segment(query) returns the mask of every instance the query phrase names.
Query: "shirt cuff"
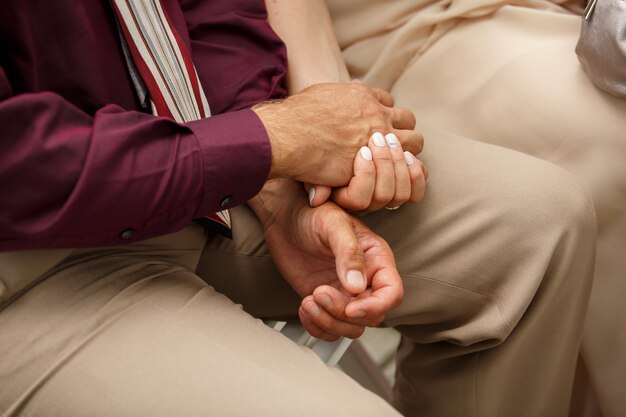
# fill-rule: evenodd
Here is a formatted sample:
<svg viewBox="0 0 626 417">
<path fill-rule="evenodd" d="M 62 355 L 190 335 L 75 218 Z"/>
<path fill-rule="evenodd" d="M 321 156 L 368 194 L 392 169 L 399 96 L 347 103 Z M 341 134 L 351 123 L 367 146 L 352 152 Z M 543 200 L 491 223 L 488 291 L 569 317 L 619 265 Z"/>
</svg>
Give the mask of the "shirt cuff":
<svg viewBox="0 0 626 417">
<path fill-rule="evenodd" d="M 247 109 L 213 116 L 209 118 L 186 123 L 197 139 L 203 156 L 204 168 L 204 193 L 196 216 L 202 216 L 239 205 L 249 200 L 261 190 L 269 174 L 271 163 L 271 147 L 268 135 L 260 119 L 252 110 Z"/>
</svg>

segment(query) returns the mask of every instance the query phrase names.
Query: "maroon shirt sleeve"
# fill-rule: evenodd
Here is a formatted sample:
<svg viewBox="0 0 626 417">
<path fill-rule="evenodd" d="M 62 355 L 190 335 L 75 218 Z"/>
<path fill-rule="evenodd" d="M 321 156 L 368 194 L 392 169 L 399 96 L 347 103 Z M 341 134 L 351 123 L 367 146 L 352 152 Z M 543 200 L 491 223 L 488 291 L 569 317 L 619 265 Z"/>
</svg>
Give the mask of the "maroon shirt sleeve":
<svg viewBox="0 0 626 417">
<path fill-rule="evenodd" d="M 120 244 L 176 231 L 189 224 L 191 218 L 221 210 L 221 200 L 227 196 L 231 197 L 230 207 L 242 203 L 257 193 L 268 174 L 271 155 L 269 142 L 262 124 L 252 110 L 236 111 L 183 125 L 136 111 L 127 111 L 115 105 L 106 106 L 90 116 L 54 93 L 33 93 L 7 98 L 11 88 L 4 72 L 0 69 L 0 116 L 0 214 L 0 250 L 11 250 L 56 247 L 76 247 Z"/>
<path fill-rule="evenodd" d="M 264 0 L 167 0 L 165 3 L 174 21 L 179 21 L 178 25 L 187 27 L 183 37 L 190 46 L 192 57 L 209 102 L 213 114 L 245 108 L 264 100 L 286 96 L 285 80 L 287 70 L 287 58 L 286 47 L 269 25 Z M 176 7 L 169 4 L 176 1 Z"/>
</svg>

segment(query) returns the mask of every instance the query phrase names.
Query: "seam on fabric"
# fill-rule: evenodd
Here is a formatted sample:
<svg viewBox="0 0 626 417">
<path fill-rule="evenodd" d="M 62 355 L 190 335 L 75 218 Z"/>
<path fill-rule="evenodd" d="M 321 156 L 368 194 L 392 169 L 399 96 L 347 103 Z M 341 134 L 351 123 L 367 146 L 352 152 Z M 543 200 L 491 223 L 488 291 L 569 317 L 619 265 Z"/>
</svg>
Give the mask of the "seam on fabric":
<svg viewBox="0 0 626 417">
<path fill-rule="evenodd" d="M 400 273 L 401 276 L 408 276 L 416 278 L 423 279 L 460 290 L 484 297 L 491 301 L 496 307 L 498 311 L 501 320 L 507 331 L 510 333 L 514 330 L 513 329 L 506 320 L 498 303 L 496 299 L 489 295 L 453 284 L 434 278 L 427 276 L 419 274 L 405 273 Z"/>
</svg>

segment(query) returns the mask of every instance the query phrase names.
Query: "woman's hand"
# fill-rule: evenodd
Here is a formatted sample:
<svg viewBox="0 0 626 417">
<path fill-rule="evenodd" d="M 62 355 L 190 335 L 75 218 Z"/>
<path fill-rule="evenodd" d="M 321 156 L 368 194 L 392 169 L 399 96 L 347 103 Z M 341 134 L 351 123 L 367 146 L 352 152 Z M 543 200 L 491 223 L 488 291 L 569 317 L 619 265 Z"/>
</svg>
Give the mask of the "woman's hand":
<svg viewBox="0 0 626 417">
<path fill-rule="evenodd" d="M 344 209 L 360 214 L 379 210 L 384 207 L 392 209 L 396 208 L 407 202 L 417 203 L 423 198 L 425 191 L 425 183 L 428 176 L 428 172 L 424 164 L 414 156 L 411 152 L 403 151 L 401 143 L 393 133 L 383 135 L 377 131 L 370 139 L 367 147 L 362 147 L 355 157 L 354 164 L 354 175 L 350 182 L 347 186 L 334 189 L 321 186 L 308 186 L 310 206 L 317 207 L 330 199 Z"/>
</svg>

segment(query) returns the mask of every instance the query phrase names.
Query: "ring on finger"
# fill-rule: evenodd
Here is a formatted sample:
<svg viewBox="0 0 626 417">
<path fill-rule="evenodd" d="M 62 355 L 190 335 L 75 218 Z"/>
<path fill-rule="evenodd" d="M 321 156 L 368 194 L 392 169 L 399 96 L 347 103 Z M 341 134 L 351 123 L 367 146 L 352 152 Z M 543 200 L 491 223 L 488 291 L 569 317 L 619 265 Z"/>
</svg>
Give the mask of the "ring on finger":
<svg viewBox="0 0 626 417">
<path fill-rule="evenodd" d="M 385 209 L 390 210 L 388 211 L 393 211 L 398 209 L 402 206 L 401 204 L 399 205 L 390 207 L 386 206 L 385 205 Z"/>
</svg>

